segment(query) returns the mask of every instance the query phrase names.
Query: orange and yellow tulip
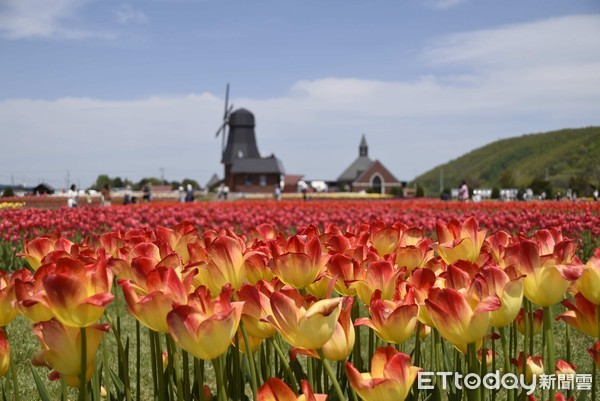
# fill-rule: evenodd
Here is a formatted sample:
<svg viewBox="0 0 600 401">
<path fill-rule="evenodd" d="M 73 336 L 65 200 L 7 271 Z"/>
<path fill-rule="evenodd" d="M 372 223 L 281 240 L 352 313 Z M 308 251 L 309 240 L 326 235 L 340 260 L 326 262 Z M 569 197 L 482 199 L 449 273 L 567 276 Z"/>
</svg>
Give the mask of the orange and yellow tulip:
<svg viewBox="0 0 600 401">
<path fill-rule="evenodd" d="M 595 304 L 600 306 L 600 247 L 595 252 L 594 256 L 590 258 L 583 269 L 583 273 L 576 283 L 577 289 L 584 295 L 586 299 Z"/>
<path fill-rule="evenodd" d="M 466 355 L 468 344 L 473 343 L 479 347 L 488 330 L 490 323 L 490 312 L 498 309 L 501 305 L 501 301 L 495 294 L 487 297 L 482 300 L 468 299 L 455 289 L 449 288 L 434 288 L 429 291 L 429 296 L 425 303 L 431 319 L 442 336 Z"/>
<path fill-rule="evenodd" d="M 274 289 L 267 283 L 263 281 L 259 281 L 256 286 L 244 284 L 237 293 L 238 299 L 244 303 L 242 314 L 241 318 L 247 331 L 249 336 L 263 339 L 272 337 L 276 330 L 274 326 L 265 320 L 267 316 L 272 314 L 270 299 Z"/>
<path fill-rule="evenodd" d="M 202 286 L 189 296 L 188 304 L 176 306 L 167 316 L 167 321 L 170 334 L 181 347 L 196 357 L 205 360 L 214 359 L 226 352 L 237 330 L 241 317 L 244 302 L 230 302 L 233 291 L 230 286 L 225 286 L 217 297 L 212 301 L 210 292 L 206 287 Z"/>
<path fill-rule="evenodd" d="M 159 267 L 147 273 L 144 287 L 141 288 L 128 280 L 119 280 L 119 284 L 123 291 L 128 311 L 138 320 L 147 327 L 157 332 L 168 333 L 167 316 L 172 309 L 174 304 L 186 304 L 188 291 L 191 286 L 193 275 L 195 271 L 189 272 L 183 282 L 173 268 Z"/>
<path fill-rule="evenodd" d="M 486 236 L 486 230 L 479 230 L 477 221 L 472 217 L 468 217 L 462 224 L 453 218 L 447 225 L 437 222 L 436 227 L 438 242 L 432 245 L 433 248 L 447 264 L 452 264 L 459 260 L 469 261 L 474 263 L 479 259 L 481 250 Z"/>
<path fill-rule="evenodd" d="M 0 378 L 4 376 L 8 370 L 10 366 L 10 346 L 5 336 L 4 331 L 1 327 L 0 330 Z"/>
<path fill-rule="evenodd" d="M 600 341 L 595 341 L 592 347 L 593 348 L 588 349 L 587 351 L 597 368 L 600 369 Z"/>
<path fill-rule="evenodd" d="M 316 350 L 321 348 L 332 336 L 336 327 L 341 308 L 342 298 L 325 299 L 318 301 L 307 307 L 306 300 L 295 290 L 283 292 L 274 292 L 270 299 L 271 307 L 273 313 L 266 318 L 289 344 L 295 347 Z"/>
<path fill-rule="evenodd" d="M 15 308 L 16 297 L 14 285 L 14 280 L 12 280 L 7 272 L 0 270 L 0 327 L 6 326 L 8 324 L 17 316 L 18 312 Z"/>
<path fill-rule="evenodd" d="M 512 323 L 518 314 L 522 303 L 523 295 L 523 276 L 518 276 L 515 270 L 511 267 L 504 269 L 489 265 L 482 268 L 476 278 L 481 286 L 484 293 L 497 295 L 501 302 L 501 307 L 490 313 L 490 326 L 497 328 L 504 327 Z"/>
<path fill-rule="evenodd" d="M 393 300 L 381 300 L 381 293 L 379 289 L 374 293 L 369 307 L 370 319 L 366 318 L 360 318 L 355 321 L 355 326 L 367 326 L 374 330 L 378 337 L 389 343 L 398 344 L 402 343 L 409 339 L 415 331 L 418 320 L 419 307 L 415 301 L 414 296 L 414 290 L 411 288 L 403 299 L 399 299 L 399 294 L 396 295 Z"/>
<path fill-rule="evenodd" d="M 51 380 L 56 380 L 63 376 L 70 387 L 79 387 L 80 383 L 81 361 L 81 355 L 82 349 L 80 328 L 66 326 L 54 319 L 34 324 L 33 329 L 42 349 L 32 362 L 37 365 L 45 365 L 55 370 L 50 375 Z M 109 325 L 92 325 L 85 328 L 86 332 L 86 356 L 87 360 L 86 381 L 90 380 L 94 371 L 95 355 L 102 339 L 103 334 L 109 330 Z"/>
<path fill-rule="evenodd" d="M 528 355 L 525 363 L 523 359 L 523 352 L 520 352 L 518 359 L 511 358 L 511 363 L 517 367 L 517 373 L 520 374 L 525 375 L 525 379 L 527 383 L 533 383 L 533 377 L 539 375 L 544 374 L 543 358 L 540 356 L 534 356 Z"/>
<path fill-rule="evenodd" d="M 367 373 L 360 373 L 350 362 L 346 362 L 346 370 L 350 384 L 356 393 L 365 401 L 404 401 L 409 394 L 412 386 L 418 374 L 422 369 L 411 365 L 411 357 L 402 353 L 390 346 L 377 349 L 371 361 L 371 371 Z"/>
<path fill-rule="evenodd" d="M 257 393 L 257 400 L 260 401 L 326 401 L 328 395 L 322 394 L 316 394 L 315 395 L 307 380 L 301 380 L 301 386 L 303 394 L 297 397 L 295 393 L 279 378 L 274 377 L 267 380 L 259 389 Z"/>
<path fill-rule="evenodd" d="M 242 284 L 246 281 L 246 276 L 244 268 L 245 257 L 244 256 L 245 246 L 242 239 L 232 234 L 218 237 L 207 246 L 208 263 L 198 265 L 198 273 L 194 281 L 196 286 L 206 286 L 212 294 L 218 294 L 225 285 L 230 285 L 234 291 L 240 288 Z"/>
<path fill-rule="evenodd" d="M 20 254 L 29 264 L 34 271 L 38 269 L 41 266 L 43 258 L 55 250 L 61 250 L 68 253 L 70 250 L 73 243 L 66 239 L 61 237 L 55 238 L 48 236 L 43 236 L 30 241 L 25 241 L 24 246 L 24 253 Z"/>
<path fill-rule="evenodd" d="M 85 327 L 94 324 L 102 315 L 107 305 L 113 300 L 114 296 L 111 292 L 113 277 L 112 271 L 106 267 L 105 259 L 101 257 L 94 263 L 85 265 L 80 261 L 74 258 L 60 258 L 48 270 L 42 281 L 43 292 L 41 302 L 51 311 L 55 318 L 65 325 L 73 327 Z"/>
<path fill-rule="evenodd" d="M 543 321 L 543 309 L 538 309 L 533 312 L 533 335 L 537 335 L 540 331 L 542 327 Z M 521 308 L 516 318 L 516 325 L 518 332 L 525 336 L 525 309 Z"/>
<path fill-rule="evenodd" d="M 406 270 L 395 268 L 391 262 L 387 260 L 381 260 L 373 262 L 367 264 L 367 270 L 364 279 L 357 280 L 350 284 L 348 288 L 355 290 L 358 297 L 365 305 L 369 305 L 374 292 L 377 290 L 381 290 L 381 299 L 391 299 L 393 296 L 399 281 L 404 277 Z"/>
<path fill-rule="evenodd" d="M 515 266 L 520 273 L 527 276 L 523 279 L 524 295 L 532 302 L 543 307 L 549 307 L 563 299 L 565 292 L 571 283 L 577 279 L 581 273 L 582 265 L 574 255 L 574 249 L 571 241 L 565 240 L 555 245 L 550 246 L 548 242 L 540 243 L 526 239 L 522 240 L 506 249 L 506 264 Z M 551 249 L 554 253 L 546 254 L 541 253 Z"/>
<path fill-rule="evenodd" d="M 286 245 L 285 253 L 278 255 L 274 255 L 273 262 L 273 271 L 278 278 L 284 283 L 297 289 L 304 289 L 315 281 L 325 269 L 329 255 L 322 253 L 322 246 L 318 237 L 312 237 L 297 235 L 290 238 Z"/>
<path fill-rule="evenodd" d="M 577 293 L 574 298 L 575 302 L 574 304 L 568 299 L 563 300 L 562 303 L 568 310 L 560 315 L 555 319 L 562 319 L 568 324 L 585 334 L 594 338 L 598 338 L 600 333 L 598 327 L 598 307 L 596 305 L 585 298 L 582 293 Z"/>
</svg>

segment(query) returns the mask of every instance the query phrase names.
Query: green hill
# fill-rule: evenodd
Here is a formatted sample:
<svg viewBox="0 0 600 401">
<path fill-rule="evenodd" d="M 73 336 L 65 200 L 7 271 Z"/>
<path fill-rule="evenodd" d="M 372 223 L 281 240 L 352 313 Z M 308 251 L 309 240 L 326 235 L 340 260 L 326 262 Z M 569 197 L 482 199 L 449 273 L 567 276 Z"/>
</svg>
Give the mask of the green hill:
<svg viewBox="0 0 600 401">
<path fill-rule="evenodd" d="M 445 164 L 439 166 L 415 178 L 412 182 L 423 186 L 426 196 L 438 196 L 440 192 L 440 169 L 443 169 L 444 188 L 457 188 L 465 178 L 470 188 L 482 187 L 493 188 L 521 188 L 546 186 L 555 191 L 564 191 L 568 188 L 572 188 L 581 196 L 589 196 L 593 187 L 600 188 L 600 127 L 587 127 L 578 129 L 567 129 L 545 133 L 531 134 L 497 141 L 475 150 Z"/>
</svg>

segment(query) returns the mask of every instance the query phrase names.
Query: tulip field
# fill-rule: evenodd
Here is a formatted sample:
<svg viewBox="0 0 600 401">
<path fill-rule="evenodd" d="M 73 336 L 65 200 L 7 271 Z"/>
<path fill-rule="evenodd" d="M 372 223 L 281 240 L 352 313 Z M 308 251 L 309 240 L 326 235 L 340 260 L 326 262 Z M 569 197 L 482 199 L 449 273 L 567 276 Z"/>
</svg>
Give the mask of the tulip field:
<svg viewBox="0 0 600 401">
<path fill-rule="evenodd" d="M 465 203 L 424 200 L 330 201 L 242 201 L 44 209 L 21 207 L 0 207 L 0 400 L 139 400 L 291 401 L 298 400 L 435 401 L 600 400 L 600 203 L 587 202 L 495 202 Z"/>
</svg>

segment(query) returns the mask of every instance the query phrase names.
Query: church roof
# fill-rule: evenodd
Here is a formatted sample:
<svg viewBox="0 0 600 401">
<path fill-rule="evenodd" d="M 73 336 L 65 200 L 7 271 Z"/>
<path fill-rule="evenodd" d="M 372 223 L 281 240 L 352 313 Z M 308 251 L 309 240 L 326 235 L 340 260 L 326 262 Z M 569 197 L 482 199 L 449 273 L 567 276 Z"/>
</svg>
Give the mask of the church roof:
<svg viewBox="0 0 600 401">
<path fill-rule="evenodd" d="M 250 173 L 271 173 L 284 174 L 284 169 L 280 160 L 273 155 L 265 158 L 242 158 L 234 160 L 231 169 L 231 174 Z"/>
<path fill-rule="evenodd" d="M 374 162 L 367 156 L 360 156 L 352 162 L 344 171 L 338 178 L 338 182 L 350 182 L 354 180 L 363 172 L 368 169 L 368 167 Z"/>
</svg>

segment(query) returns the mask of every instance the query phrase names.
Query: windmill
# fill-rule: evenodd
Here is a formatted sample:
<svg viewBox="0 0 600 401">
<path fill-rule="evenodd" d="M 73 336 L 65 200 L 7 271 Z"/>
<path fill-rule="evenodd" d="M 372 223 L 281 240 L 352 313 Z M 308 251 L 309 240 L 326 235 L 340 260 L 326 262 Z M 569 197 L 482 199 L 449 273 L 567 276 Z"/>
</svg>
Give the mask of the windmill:
<svg viewBox="0 0 600 401">
<path fill-rule="evenodd" d="M 222 147 L 221 151 L 223 155 L 225 149 L 225 145 L 227 133 L 227 128 L 229 121 L 230 114 L 233 108 L 233 103 L 230 107 L 228 104 L 229 92 L 229 83 L 227 83 L 226 88 L 225 104 L 224 109 L 223 121 L 221 125 L 217 131 L 215 137 L 218 137 L 222 133 Z"/>
</svg>

